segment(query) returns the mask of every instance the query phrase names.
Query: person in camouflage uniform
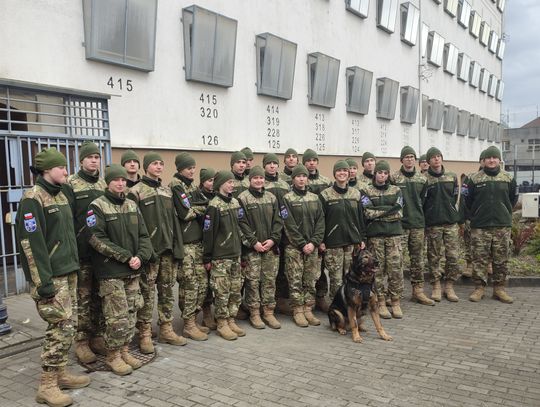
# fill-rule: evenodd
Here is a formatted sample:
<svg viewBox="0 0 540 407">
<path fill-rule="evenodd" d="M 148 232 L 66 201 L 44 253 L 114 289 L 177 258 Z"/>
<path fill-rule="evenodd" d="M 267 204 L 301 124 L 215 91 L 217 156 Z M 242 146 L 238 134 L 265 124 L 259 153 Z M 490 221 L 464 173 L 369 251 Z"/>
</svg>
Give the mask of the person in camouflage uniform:
<svg viewBox="0 0 540 407">
<path fill-rule="evenodd" d="M 245 166 L 244 176 L 249 176 L 251 168 L 254 166 L 254 156 L 253 152 L 250 148 L 246 146 L 240 150 L 245 156 L 246 158 L 246 168 Z"/>
<path fill-rule="evenodd" d="M 363 173 L 357 178 L 358 182 L 362 183 L 365 185 L 371 185 L 374 177 L 374 170 L 376 162 L 375 156 L 370 152 L 365 152 L 362 156 L 361 162 L 363 167 Z"/>
<path fill-rule="evenodd" d="M 35 186 L 25 191 L 18 208 L 15 228 L 18 250 L 25 277 L 30 284 L 30 293 L 35 302 L 39 316 L 48 324 L 42 344 L 41 361 L 42 370 L 41 379 L 36 398 L 37 402 L 52 405 L 67 406 L 73 402 L 72 398 L 59 389 L 86 387 L 90 381 L 88 376 L 74 376 L 66 371 L 69 350 L 74 338 L 77 321 L 76 309 L 77 303 L 77 272 L 79 268 L 77 244 L 72 216 L 72 211 L 61 187 L 67 181 L 66 158 L 53 147 L 43 150 L 35 156 L 32 171 L 37 177 Z"/>
<path fill-rule="evenodd" d="M 402 164 L 401 168 L 391 176 L 390 182 L 400 188 L 402 192 L 404 203 L 402 225 L 404 232 L 402 239 L 402 249 L 408 249 L 410 261 L 410 278 L 412 286 L 412 300 L 424 305 L 435 305 L 434 301 L 428 298 L 424 293 L 424 244 L 425 238 L 424 234 L 425 224 L 423 208 L 423 202 L 426 191 L 426 178 L 421 174 L 417 173 L 415 167 L 416 153 L 411 146 L 406 146 L 401 149 L 400 158 Z"/>
<path fill-rule="evenodd" d="M 427 172 L 429 168 L 429 164 L 426 159 L 426 154 L 422 154 L 419 159 L 419 167 L 420 173 L 425 175 Z"/>
<path fill-rule="evenodd" d="M 280 175 L 280 178 L 289 184 L 289 187 L 292 182 L 291 177 L 292 171 L 297 164 L 299 163 L 298 154 L 296 150 L 292 148 L 288 148 L 284 155 L 284 166 L 283 171 Z"/>
<path fill-rule="evenodd" d="M 462 191 L 471 219 L 471 243 L 473 250 L 473 279 L 475 283 L 475 289 L 468 299 L 476 303 L 482 299 L 487 281 L 487 274 L 488 262 L 492 261 L 493 272 L 492 276 L 493 286 L 493 297 L 504 303 L 512 303 L 513 299 L 509 296 L 505 290 L 506 279 L 508 274 L 508 261 L 510 250 L 510 244 L 512 220 L 512 210 L 518 199 L 518 193 L 515 179 L 507 172 L 501 169 L 501 155 L 499 149 L 494 146 L 489 146 L 484 153 L 484 165 L 483 169 L 469 176 L 462 186 Z"/>
<path fill-rule="evenodd" d="M 365 184 L 364 184 L 360 182 L 359 184 L 357 177 L 358 169 L 358 165 L 357 161 L 353 158 L 348 158 L 345 160 L 349 166 L 349 180 L 348 184 L 350 188 L 351 187 L 361 190 L 362 188 Z"/>
<path fill-rule="evenodd" d="M 329 298 L 333 299 L 342 282 L 344 276 L 349 270 L 352 259 L 352 255 L 355 248 L 359 249 L 364 246 L 364 233 L 363 210 L 360 201 L 361 195 L 359 190 L 349 186 L 349 164 L 343 160 L 339 160 L 334 165 L 333 170 L 335 181 L 333 186 L 322 191 L 319 197 L 322 203 L 325 219 L 325 234 L 323 242 L 325 251 L 325 265 L 328 271 L 330 282 Z"/>
<path fill-rule="evenodd" d="M 428 261 L 430 266 L 432 290 L 431 298 L 438 303 L 441 299 L 441 279 L 445 279 L 444 295 L 450 302 L 457 302 L 459 299 L 455 293 L 453 285 L 461 274 L 458 263 L 459 249 L 459 230 L 458 223 L 461 219 L 458 207 L 458 200 L 459 190 L 457 177 L 455 173 L 445 171 L 443 164 L 443 157 L 441 151 L 435 147 L 431 147 L 425 155 L 430 166 L 426 174 L 427 181 L 426 188 L 426 193 L 423 204 L 428 244 Z M 441 262 L 444 251 L 446 260 L 444 274 L 441 268 Z"/>
<path fill-rule="evenodd" d="M 192 194 L 197 189 L 194 183 L 195 161 L 189 153 L 184 152 L 177 155 L 175 161 L 177 172 L 169 185 L 177 215 L 184 245 L 184 259 L 182 265 L 178 269 L 179 295 L 179 306 L 182 312 L 184 321 L 184 328 L 183 335 L 194 340 L 203 341 L 208 339 L 209 328 L 200 326 L 196 323 L 196 317 L 202 307 L 207 291 L 207 274 L 203 264 L 202 256 L 203 252 L 201 220 L 205 212 L 205 207 L 192 205 L 193 198 Z"/>
<path fill-rule="evenodd" d="M 246 264 L 243 270 L 245 281 L 245 302 L 250 312 L 250 321 L 253 327 L 260 329 L 265 328 L 265 321 L 273 330 L 282 327 L 274 316 L 276 283 L 276 278 L 278 270 L 279 254 L 278 246 L 281 239 L 283 225 L 279 210 L 278 201 L 275 196 L 264 188 L 265 182 L 265 171 L 259 166 L 254 166 L 249 174 L 250 188 L 239 195 L 238 200 L 244 212 L 244 216 L 240 218 L 239 225 L 242 232 L 243 252 L 242 256 Z M 263 306 L 263 320 L 260 316 L 260 306 Z"/>
<path fill-rule="evenodd" d="M 246 164 L 246 157 L 244 153 L 240 151 L 232 153 L 230 160 L 231 170 L 234 176 L 234 188 L 232 193 L 233 197 L 237 198 L 239 194 L 245 190 L 249 188 L 249 181 L 245 174 Z"/>
<path fill-rule="evenodd" d="M 375 289 L 378 296 L 379 308 L 379 313 L 382 318 L 402 318 L 403 314 L 400 305 L 400 300 L 403 290 L 403 279 L 401 245 L 401 236 L 403 232 L 401 221 L 403 214 L 403 196 L 400 188 L 389 183 L 390 166 L 386 161 L 382 160 L 376 163 L 373 181 L 362 192 L 362 203 L 366 225 L 367 247 L 379 262 L 375 275 Z M 385 298 L 386 291 L 390 295 L 392 314 L 387 309 Z M 388 287 L 385 289 L 385 280 L 387 280 Z"/>
<path fill-rule="evenodd" d="M 303 165 L 297 165 L 291 174 L 293 186 L 292 191 L 284 195 L 284 206 L 281 210 L 281 216 L 284 221 L 285 261 L 285 267 L 289 289 L 294 322 L 301 327 L 306 327 L 310 325 L 320 325 L 320 321 L 314 316 L 312 310 L 315 303 L 315 284 L 320 272 L 320 267 L 317 250 L 323 241 L 325 221 L 321 202 L 316 194 L 309 192 L 307 185 L 308 179 L 308 169 Z"/>
<path fill-rule="evenodd" d="M 182 237 L 179 228 L 170 188 L 162 185 L 160 177 L 163 171 L 164 165 L 162 157 L 157 153 L 152 151 L 146 154 L 143 159 L 143 166 L 145 173 L 140 183 L 131 188 L 128 197 L 137 203 L 150 236 L 154 253 L 150 262 L 141 274 L 141 290 L 144 300 L 144 305 L 137 313 L 137 325 L 140 341 L 139 345 L 142 353 L 148 354 L 155 352 L 151 338 L 151 326 L 155 298 L 156 284 L 158 295 L 158 306 L 159 342 L 174 345 L 185 345 L 188 341 L 174 332 L 172 324 L 173 318 L 174 298 L 173 289 L 176 282 L 177 272 L 177 262 L 183 258 Z"/>
<path fill-rule="evenodd" d="M 91 363 L 97 360 L 95 353 L 90 346 L 97 352 L 104 353 L 103 332 L 103 322 L 97 282 L 91 260 L 91 251 L 88 241 L 86 219 L 86 214 L 89 204 L 95 199 L 103 195 L 107 185 L 100 176 L 99 171 L 101 159 L 100 150 L 94 142 L 83 142 L 79 150 L 80 171 L 68 177 L 67 183 L 63 186 L 65 194 L 72 208 L 78 248 L 80 265 L 78 276 L 78 324 L 75 339 L 75 352 L 79 360 L 84 363 Z"/>
<path fill-rule="evenodd" d="M 235 320 L 241 301 L 241 291 L 243 280 L 240 268 L 241 242 L 241 235 L 238 223 L 246 214 L 237 199 L 232 196 L 234 188 L 234 174 L 229 171 L 219 171 L 214 178 L 215 197 L 210 201 L 204 217 L 203 228 L 203 260 L 206 270 L 210 271 L 210 281 L 215 303 L 215 313 L 217 321 L 217 333 L 226 340 L 235 340 L 240 336 L 245 336 L 245 332 L 237 325 Z"/>
<path fill-rule="evenodd" d="M 125 192 L 126 196 L 129 192 L 129 189 L 139 183 L 141 178 L 139 174 L 140 166 L 140 161 L 138 156 L 133 150 L 129 149 L 124 152 L 121 156 L 121 165 L 127 170 L 128 177 L 126 181 L 127 185 Z"/>
<path fill-rule="evenodd" d="M 107 349 L 106 363 L 116 375 L 128 375 L 143 364 L 129 353 L 128 348 L 134 334 L 137 312 L 143 305 L 143 299 L 140 291 L 139 276 L 144 265 L 152 256 L 153 248 L 141 214 L 135 202 L 126 198 L 124 193 L 128 174 L 124 167 L 114 164 L 105 168 L 105 181 L 108 187 L 104 195 L 96 199 L 90 204 L 86 219 L 90 237 L 89 243 L 93 249 L 92 261 L 99 284 L 99 290 L 105 322 L 105 345 Z"/>
</svg>

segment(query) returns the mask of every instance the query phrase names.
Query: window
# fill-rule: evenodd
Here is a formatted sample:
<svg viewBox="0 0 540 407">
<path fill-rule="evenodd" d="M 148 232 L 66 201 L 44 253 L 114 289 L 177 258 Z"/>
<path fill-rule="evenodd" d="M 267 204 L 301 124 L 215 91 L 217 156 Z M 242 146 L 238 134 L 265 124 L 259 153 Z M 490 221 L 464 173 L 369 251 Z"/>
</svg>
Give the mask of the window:
<svg viewBox="0 0 540 407">
<path fill-rule="evenodd" d="M 427 54 L 428 62 L 438 67 L 442 65 L 443 60 L 444 44 L 444 38 L 439 34 L 432 30 L 429 34 L 427 44 Z"/>
<path fill-rule="evenodd" d="M 237 25 L 237 21 L 198 6 L 194 5 L 182 10 L 184 38 L 185 74 L 185 79 L 226 87 L 233 87 Z"/>
<path fill-rule="evenodd" d="M 348 112 L 352 112 L 362 114 L 364 115 L 368 113 L 369 109 L 370 96 L 373 73 L 355 66 L 346 68 L 347 92 L 347 102 L 346 104 Z"/>
<path fill-rule="evenodd" d="M 444 3 L 444 9 L 450 16 L 455 17 L 457 13 L 458 5 L 458 0 L 445 0 Z"/>
<path fill-rule="evenodd" d="M 429 26 L 424 23 L 422 23 L 421 38 L 421 57 L 425 59 L 427 52 L 427 46 L 429 34 Z"/>
<path fill-rule="evenodd" d="M 466 0 L 459 0 L 458 7 L 458 24 L 460 25 L 464 28 L 468 28 L 471 14 L 471 10 L 472 8 L 470 3 Z"/>
<path fill-rule="evenodd" d="M 470 63 L 469 78 L 469 83 L 471 87 L 477 88 L 479 85 L 480 76 L 481 68 L 478 62 L 474 61 Z"/>
<path fill-rule="evenodd" d="M 335 107 L 336 95 L 339 71 L 340 61 L 327 55 L 317 52 L 308 54 L 308 104 L 315 105 L 331 108 Z"/>
<path fill-rule="evenodd" d="M 395 116 L 395 111 L 397 100 L 397 95 L 399 88 L 399 82 L 396 81 L 389 78 L 378 78 L 376 83 L 377 91 L 377 113 L 376 111 L 377 118 L 392 120 Z"/>
<path fill-rule="evenodd" d="M 493 74 L 489 77 L 488 94 L 491 97 L 495 97 L 496 94 L 498 81 L 496 77 Z"/>
<path fill-rule="evenodd" d="M 463 53 L 459 53 L 458 60 L 457 69 L 458 79 L 462 81 L 467 82 L 469 79 L 470 64 L 471 62 L 470 58 L 467 54 Z"/>
<path fill-rule="evenodd" d="M 413 124 L 416 122 L 416 118 L 418 109 L 419 95 L 419 90 L 411 86 L 404 86 L 400 88 L 400 121 L 403 123 Z"/>
<path fill-rule="evenodd" d="M 115 64 L 147 72 L 154 71 L 157 5 L 157 0 L 83 0 L 83 7 L 86 59 Z"/>
<path fill-rule="evenodd" d="M 481 118 L 480 121 L 479 140 L 485 140 L 488 138 L 489 128 L 489 120 L 486 118 Z"/>
<path fill-rule="evenodd" d="M 459 110 L 457 122 L 457 129 L 456 131 L 457 135 L 462 136 L 467 136 L 469 128 L 470 112 L 469 112 L 465 110 Z"/>
<path fill-rule="evenodd" d="M 345 1 L 346 9 L 349 11 L 357 15 L 362 18 L 367 18 L 368 16 L 369 4 L 369 0 L 347 0 Z"/>
<path fill-rule="evenodd" d="M 443 61 L 444 71 L 452 75 L 456 73 L 458 62 L 459 51 L 453 44 L 447 43 L 444 48 L 443 57 Z"/>
<path fill-rule="evenodd" d="M 409 2 L 404 2 L 406 3 L 401 4 L 401 41 L 407 44 L 412 46 L 416 45 L 418 35 L 419 21 L 419 10 L 416 6 Z"/>
<path fill-rule="evenodd" d="M 443 132 L 448 133 L 455 133 L 456 129 L 458 117 L 458 108 L 454 106 L 450 105 L 444 105 L 443 122 Z"/>
<path fill-rule="evenodd" d="M 479 137 L 480 123 L 480 118 L 481 117 L 476 114 L 471 114 L 469 120 L 469 132 L 468 134 L 469 138 L 477 138 Z"/>
<path fill-rule="evenodd" d="M 257 76 L 257 94 L 262 95 L 272 96 L 285 99 L 292 99 L 297 44 L 267 33 L 256 35 Z"/>
<path fill-rule="evenodd" d="M 428 103 L 427 112 L 427 128 L 433 130 L 439 130 L 441 129 L 444 111 L 444 104 L 442 101 L 435 99 L 430 99 Z"/>
<path fill-rule="evenodd" d="M 496 134 L 496 138 L 495 141 L 497 142 L 501 142 L 504 133 L 504 129 L 502 125 L 503 124 L 498 124 L 498 130 Z"/>
<path fill-rule="evenodd" d="M 491 31 L 490 25 L 486 22 L 485 21 L 481 23 L 481 26 L 479 40 L 480 44 L 484 46 L 487 46 L 489 42 L 489 39 Z"/>
<path fill-rule="evenodd" d="M 389 33 L 393 33 L 395 30 L 395 24 L 397 15 L 398 5 L 398 0 L 377 0 L 377 27 Z"/>
<path fill-rule="evenodd" d="M 489 123 L 488 134 L 488 141 L 492 141 L 490 142 L 496 141 L 498 129 L 498 123 L 494 121 L 490 121 Z"/>
<path fill-rule="evenodd" d="M 480 81 L 479 90 L 485 94 L 488 90 L 489 84 L 489 78 L 490 74 L 488 70 L 484 68 L 481 71 L 480 77 Z"/>
<path fill-rule="evenodd" d="M 490 36 L 489 42 L 489 46 L 488 48 L 491 53 L 495 54 L 497 51 L 497 49 L 499 41 L 499 37 L 497 33 L 493 30 L 492 29 Z"/>
<path fill-rule="evenodd" d="M 469 23 L 469 31 L 471 35 L 475 38 L 478 38 L 479 36 L 481 24 L 481 16 L 475 11 L 471 11 Z"/>
<path fill-rule="evenodd" d="M 504 83 L 503 81 L 499 79 L 498 81 L 496 94 L 496 98 L 498 101 L 502 101 L 503 96 L 504 92 Z"/>
<path fill-rule="evenodd" d="M 503 153 L 504 152 L 510 151 L 510 141 L 503 141 L 502 146 Z M 501 125 L 497 125 L 497 133 L 499 130 L 499 126 Z M 496 139 L 493 141 L 497 141 Z M 497 137 L 497 134 L 496 135 Z"/>
<path fill-rule="evenodd" d="M 497 0 L 497 8 L 502 12 L 504 12 L 505 4 L 505 0 Z"/>
<path fill-rule="evenodd" d="M 504 56 L 505 46 L 505 42 L 501 37 L 498 42 L 497 53 L 497 55 L 496 53 L 498 59 L 502 60 Z"/>
</svg>

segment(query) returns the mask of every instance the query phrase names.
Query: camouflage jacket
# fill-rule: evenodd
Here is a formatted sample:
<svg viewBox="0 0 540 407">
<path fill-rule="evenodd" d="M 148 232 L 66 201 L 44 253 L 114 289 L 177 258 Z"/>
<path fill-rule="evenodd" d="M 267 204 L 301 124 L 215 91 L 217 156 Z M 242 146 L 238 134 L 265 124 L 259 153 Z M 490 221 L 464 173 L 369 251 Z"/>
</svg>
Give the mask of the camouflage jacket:
<svg viewBox="0 0 540 407">
<path fill-rule="evenodd" d="M 232 194 L 234 198 L 237 198 L 240 194 L 242 192 L 248 189 L 249 187 L 249 181 L 248 177 L 244 174 L 243 175 L 239 175 L 233 172 L 234 178 L 234 188 Z"/>
<path fill-rule="evenodd" d="M 244 211 L 241 207 L 237 199 L 230 196 L 226 197 L 218 193 L 209 203 L 204 219 L 203 226 L 203 262 L 208 263 L 213 260 L 238 258 L 241 253 L 241 235 L 238 222 L 244 215 Z"/>
<path fill-rule="evenodd" d="M 284 221 L 285 239 L 285 243 L 293 246 L 300 250 L 307 244 L 311 242 L 317 247 L 323 242 L 325 227 L 325 222 L 322 204 L 317 195 L 306 190 L 301 191 L 293 187 L 292 191 L 288 193 L 284 196 L 284 206 L 281 210 L 281 216 Z"/>
<path fill-rule="evenodd" d="M 184 244 L 196 243 L 202 241 L 202 230 L 200 220 L 204 215 L 206 208 L 192 204 L 193 200 L 193 194 L 197 188 L 192 181 L 177 173 L 174 176 L 169 186 L 172 192 L 172 198 L 178 218 Z"/>
<path fill-rule="evenodd" d="M 68 177 L 67 183 L 63 185 L 63 191 L 67 198 L 73 211 L 74 225 L 76 234 L 79 256 L 80 260 L 90 261 L 91 249 L 88 240 L 88 233 L 86 223 L 86 214 L 90 203 L 97 198 L 103 195 L 107 186 L 104 180 L 99 178 L 99 175 L 91 175 L 85 172 L 81 169 L 79 172 Z"/>
<path fill-rule="evenodd" d="M 318 170 L 313 174 L 310 173 L 308 176 L 308 190 L 314 194 L 318 195 L 325 189 L 332 185 L 330 179 L 320 174 Z"/>
<path fill-rule="evenodd" d="M 364 239 L 363 209 L 360 202 L 361 194 L 357 189 L 348 187 L 342 189 L 335 184 L 332 186 L 322 191 L 319 197 L 321 201 L 325 217 L 325 233 L 324 242 L 327 247 L 334 248 L 346 246 L 354 244 L 360 244 Z"/>
<path fill-rule="evenodd" d="M 153 253 L 152 245 L 142 216 L 135 202 L 122 196 L 118 197 L 107 190 L 104 195 L 95 200 L 90 204 L 86 220 L 90 233 L 89 242 L 93 249 L 92 261 L 97 279 L 123 278 L 141 273 L 144 264 L 149 261 Z M 128 263 L 132 257 L 139 257 L 142 264 L 138 270 L 131 269 Z"/>
<path fill-rule="evenodd" d="M 356 189 L 360 191 L 364 189 L 368 186 L 367 185 L 365 182 L 361 181 L 356 178 L 351 178 L 353 179 L 349 179 L 349 181 L 348 186 Z"/>
<path fill-rule="evenodd" d="M 126 188 L 124 192 L 126 195 L 126 197 L 130 190 L 130 189 L 136 185 L 140 182 L 141 178 L 139 174 L 137 174 L 137 180 L 135 181 L 129 180 L 131 179 L 126 179 Z"/>
<path fill-rule="evenodd" d="M 497 170 L 484 169 L 468 176 L 464 182 L 461 189 L 471 220 L 471 228 L 512 227 L 512 210 L 517 201 L 518 197 L 516 181 L 509 173 L 498 168 Z"/>
<path fill-rule="evenodd" d="M 280 173 L 279 174 L 279 178 L 290 186 L 292 185 L 292 177 L 291 179 L 292 170 L 285 166 L 282 172 Z"/>
<path fill-rule="evenodd" d="M 56 293 L 52 278 L 68 274 L 79 269 L 79 263 L 72 211 L 61 186 L 50 184 L 41 177 L 38 177 L 35 186 L 25 192 L 18 207 L 16 222 L 16 238 L 22 266 L 26 279 L 36 286 L 38 294 L 44 298 L 50 298 Z"/>
<path fill-rule="evenodd" d="M 423 207 L 426 227 L 434 226 L 455 224 L 461 221 L 462 217 L 459 211 L 458 204 L 459 188 L 456 174 L 452 172 L 446 172 L 443 167 L 441 173 L 437 174 L 430 167 L 426 174 L 427 183 L 426 184 L 426 193 L 424 198 Z"/>
<path fill-rule="evenodd" d="M 365 171 L 359 176 L 357 176 L 357 182 L 362 184 L 365 186 L 371 185 L 373 181 L 373 174 Z"/>
<path fill-rule="evenodd" d="M 402 217 L 403 201 L 402 193 L 399 187 L 392 185 L 387 182 L 386 184 L 379 186 L 372 183 L 363 190 L 361 200 L 364 211 L 364 216 L 366 223 L 366 233 L 367 237 L 381 237 L 394 236 L 403 234 L 401 222 Z"/>
<path fill-rule="evenodd" d="M 248 190 L 241 193 L 238 198 L 240 204 L 244 211 L 244 216 L 239 219 L 239 225 L 242 232 L 242 240 L 245 247 L 252 248 L 258 242 L 263 242 L 269 239 L 273 240 L 276 246 L 279 244 L 283 225 L 279 210 L 277 198 L 270 192 L 263 190 L 259 191 L 249 188 Z"/>
<path fill-rule="evenodd" d="M 400 170 L 391 175 L 390 182 L 400 188 L 403 196 L 404 205 L 403 212 L 402 225 L 404 229 L 423 229 L 425 226 L 423 207 L 423 202 L 426 191 L 426 185 L 427 181 L 425 176 L 419 173 L 415 169 L 411 172 L 404 171 L 403 165 Z"/>
<path fill-rule="evenodd" d="M 264 186 L 265 190 L 273 194 L 277 199 L 280 208 L 283 204 L 283 199 L 284 195 L 290 191 L 290 187 L 288 183 L 281 179 L 280 175 L 272 176 L 268 174 L 265 174 L 265 184 Z"/>
</svg>

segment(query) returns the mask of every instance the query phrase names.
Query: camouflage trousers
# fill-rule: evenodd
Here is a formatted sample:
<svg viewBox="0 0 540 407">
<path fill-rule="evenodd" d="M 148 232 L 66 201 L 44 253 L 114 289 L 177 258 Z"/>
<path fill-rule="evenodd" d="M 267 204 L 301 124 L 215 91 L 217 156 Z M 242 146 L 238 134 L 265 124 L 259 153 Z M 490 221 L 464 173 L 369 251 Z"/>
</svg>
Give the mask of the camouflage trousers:
<svg viewBox="0 0 540 407">
<path fill-rule="evenodd" d="M 375 256 L 379 264 L 375 273 L 375 288 L 378 295 L 384 295 L 387 293 L 391 299 L 399 299 L 403 292 L 403 282 L 401 236 L 391 236 L 387 237 L 369 237 L 367 246 L 369 251 Z M 387 288 L 385 288 L 385 279 L 387 283 Z"/>
<path fill-rule="evenodd" d="M 471 229 L 469 220 L 467 220 L 464 224 L 464 229 L 463 238 L 465 254 L 465 259 L 467 263 L 471 263 L 473 258 L 472 247 Z"/>
<path fill-rule="evenodd" d="M 201 309 L 207 293 L 208 285 L 208 276 L 203 264 L 203 250 L 202 243 L 184 244 L 184 257 L 182 265 L 178 267 L 178 273 L 177 278 L 179 285 L 179 307 L 182 312 L 183 319 L 190 319 L 195 316 Z"/>
<path fill-rule="evenodd" d="M 424 252 L 425 236 L 423 228 L 417 228 L 413 229 L 404 229 L 404 233 L 402 236 L 402 246 L 403 252 L 406 248 L 409 254 L 410 264 L 410 279 L 412 284 L 417 284 L 424 283 Z"/>
<path fill-rule="evenodd" d="M 93 266 L 90 262 L 81 261 L 78 274 L 77 291 L 77 314 L 78 322 L 75 340 L 86 340 L 93 336 L 102 336 L 104 329 L 104 322 L 101 307 L 101 302 L 99 296 L 99 284 L 95 278 Z"/>
<path fill-rule="evenodd" d="M 36 304 L 38 313 L 42 319 L 48 323 L 42 344 L 41 361 L 42 368 L 49 368 L 66 366 L 68 359 L 68 354 L 75 335 L 75 331 L 77 323 L 77 316 L 75 312 L 77 305 L 77 272 L 72 272 L 67 275 L 52 278 L 55 290 L 55 295 L 50 299 L 42 299 L 37 293 L 37 287 L 31 283 L 31 287 L 30 293 Z"/>
<path fill-rule="evenodd" d="M 250 251 L 245 258 L 246 262 L 246 266 L 243 270 L 245 281 L 245 305 L 249 308 L 262 306 L 275 306 L 276 279 L 279 265 L 279 256 L 272 251 L 261 253 L 254 251 Z"/>
<path fill-rule="evenodd" d="M 157 262 L 148 264 L 140 277 L 140 285 L 141 291 L 144 301 L 144 305 L 138 312 L 137 317 L 137 321 L 141 323 L 150 323 L 152 322 L 156 288 L 158 293 L 158 323 L 161 324 L 173 321 L 173 311 L 175 300 L 173 290 L 176 283 L 176 279 L 177 267 L 171 253 L 161 256 Z"/>
<path fill-rule="evenodd" d="M 137 316 L 137 312 L 143 305 L 144 301 L 141 294 L 139 282 L 139 275 L 133 277 L 100 280 L 99 294 L 102 301 L 102 306 L 105 323 L 105 331 L 104 338 L 107 349 L 117 349 L 125 345 L 130 343 L 133 337 Z"/>
<path fill-rule="evenodd" d="M 473 275 L 472 277 L 475 282 L 481 282 L 485 285 L 487 284 L 488 268 L 488 264 L 492 262 L 493 273 L 492 278 L 492 283 L 504 283 L 508 274 L 508 262 L 510 251 L 511 227 L 502 227 L 500 228 L 471 229 L 471 242 L 473 253 Z"/>
<path fill-rule="evenodd" d="M 329 275 L 330 285 L 329 291 L 330 299 L 334 298 L 335 294 L 341 285 L 343 280 L 344 275 L 348 272 L 352 261 L 353 245 L 350 245 L 337 248 L 327 248 L 324 257 L 324 263 Z"/>
<path fill-rule="evenodd" d="M 215 319 L 225 319 L 231 317 L 236 317 L 241 301 L 241 291 L 243 280 L 240 268 L 240 261 L 238 257 L 234 259 L 228 259 L 212 260 L 212 265 L 210 273 L 210 283 L 214 297 L 215 311 Z"/>
<path fill-rule="evenodd" d="M 315 301 L 315 283 L 320 272 L 320 264 L 318 261 L 318 254 L 316 250 L 311 255 L 306 255 L 301 251 L 294 247 L 289 245 L 285 247 L 285 269 L 288 282 L 291 306 L 301 306 Z"/>
<path fill-rule="evenodd" d="M 461 273 L 458 263 L 459 251 L 459 228 L 457 224 L 448 225 L 434 226 L 426 228 L 426 234 L 428 242 L 428 259 L 431 276 L 431 283 L 442 280 L 456 281 L 459 277 Z M 446 260 L 444 274 L 442 269 L 441 262 L 444 255 Z"/>
</svg>

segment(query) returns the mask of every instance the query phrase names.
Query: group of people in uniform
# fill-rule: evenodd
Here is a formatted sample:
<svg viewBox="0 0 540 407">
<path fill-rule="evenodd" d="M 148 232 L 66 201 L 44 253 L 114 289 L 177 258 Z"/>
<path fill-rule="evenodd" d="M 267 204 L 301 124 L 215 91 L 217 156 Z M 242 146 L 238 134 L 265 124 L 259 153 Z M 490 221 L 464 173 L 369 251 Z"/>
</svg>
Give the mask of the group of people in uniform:
<svg viewBox="0 0 540 407">
<path fill-rule="evenodd" d="M 212 329 L 225 340 L 234 340 L 247 334 L 235 321 L 246 316 L 254 328 L 281 328 L 275 313 L 278 300 L 286 298 L 295 324 L 301 327 L 321 325 L 313 311 L 316 306 L 325 313 L 351 263 L 355 251 L 367 247 L 379 262 L 374 282 L 381 318 L 402 318 L 401 300 L 404 286 L 402 263 L 404 247 L 409 251 L 413 301 L 432 306 L 444 296 L 448 301 L 458 302 L 453 283 L 460 277 L 459 254 L 459 225 L 467 222 L 472 253 L 472 278 L 476 286 L 469 299 L 477 302 L 483 298 L 490 264 L 492 265 L 493 297 L 508 304 L 514 300 L 505 291 L 512 213 L 518 195 L 514 179 L 501 168 L 501 152 L 493 145 L 482 152 L 480 170 L 467 176 L 460 186 L 456 174 L 445 170 L 442 151 L 432 146 L 418 161 L 415 150 L 406 145 L 400 153 L 401 167 L 392 174 L 389 163 L 366 151 L 358 162 L 354 157 L 334 162 L 332 180 L 320 174 L 318 153 L 308 148 L 300 157 L 292 147 L 285 152 L 283 170 L 275 153 L 264 154 L 262 165 L 254 165 L 254 153 L 247 147 L 230 155 L 230 170 L 199 169 L 199 184 L 195 183 L 196 161 L 187 151 L 175 157 L 176 172 L 168 186 L 161 183 L 165 162 L 159 153 L 150 151 L 141 159 L 144 175 L 140 175 L 141 160 L 132 149 L 123 153 L 120 164 L 109 164 L 101 177 L 101 149 L 92 142 L 84 142 L 78 149 L 80 171 L 68 177 L 66 157 L 52 146 L 37 153 L 31 168 L 36 184 L 24 194 L 19 206 L 16 224 L 21 262 L 40 316 L 48 323 L 41 356 L 43 370 L 36 401 L 56 406 L 69 406 L 73 399 L 61 390 L 85 387 L 91 382 L 87 375 L 73 375 L 66 370 L 68 352 L 74 340 L 77 359 L 86 364 L 96 361 L 96 353 L 106 354 L 106 363 L 116 375 L 126 375 L 143 365 L 128 349 L 137 328 L 140 353 L 153 354 L 152 321 L 157 290 L 158 342 L 182 346 L 190 339 L 204 342 Z M 183 319 L 182 336 L 173 330 L 173 310 L 177 300 Z M 424 260 L 426 252 L 432 288 L 430 298 L 424 291 Z M 178 299 L 173 294 L 178 282 Z"/>
</svg>

